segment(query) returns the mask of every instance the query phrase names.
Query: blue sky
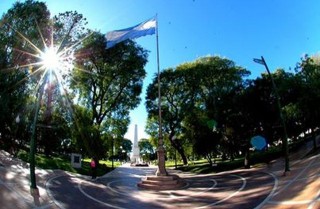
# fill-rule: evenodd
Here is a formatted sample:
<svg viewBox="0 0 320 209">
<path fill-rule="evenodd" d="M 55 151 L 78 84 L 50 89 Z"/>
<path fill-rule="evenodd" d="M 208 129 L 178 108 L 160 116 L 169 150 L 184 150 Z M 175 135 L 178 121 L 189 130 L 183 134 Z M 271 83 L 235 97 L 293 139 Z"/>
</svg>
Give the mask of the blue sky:
<svg viewBox="0 0 320 209">
<path fill-rule="evenodd" d="M 316 0 L 229 0 L 95 0 L 47 0 L 46 3 L 52 15 L 67 11 L 75 10 L 85 16 L 89 23 L 89 27 L 104 33 L 133 26 L 158 14 L 159 46 L 160 69 L 174 67 L 185 62 L 191 62 L 200 57 L 211 55 L 219 55 L 234 61 L 238 65 L 248 69 L 252 72 L 251 78 L 255 78 L 265 71 L 264 67 L 253 62 L 252 58 L 259 58 L 263 55 L 272 72 L 277 68 L 292 69 L 305 53 L 312 55 L 320 52 L 320 1 Z M 147 76 L 145 80 L 141 103 L 138 108 L 131 112 L 131 123 L 126 137 L 133 140 L 134 124 L 138 124 L 138 138 L 148 136 L 143 132 L 147 115 L 144 104 L 145 90 L 157 70 L 156 53 L 156 35 L 139 38 L 135 41 L 150 52 L 148 64 L 146 66 Z M 12 7 L 14 0 L 2 0 L 0 4 L 0 13 L 2 14 Z"/>
</svg>

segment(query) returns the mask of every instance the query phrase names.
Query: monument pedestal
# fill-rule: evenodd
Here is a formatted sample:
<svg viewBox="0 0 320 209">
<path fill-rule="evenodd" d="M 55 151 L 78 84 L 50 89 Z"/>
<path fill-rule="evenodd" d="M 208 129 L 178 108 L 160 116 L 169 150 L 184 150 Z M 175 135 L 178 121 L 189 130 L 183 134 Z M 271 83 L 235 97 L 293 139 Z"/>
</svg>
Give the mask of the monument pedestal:
<svg viewBox="0 0 320 209">
<path fill-rule="evenodd" d="M 136 185 L 141 188 L 155 190 L 166 190 L 179 189 L 184 187 L 185 185 L 186 187 L 186 182 L 178 176 L 176 175 L 168 175 L 164 176 L 148 176 Z"/>
<path fill-rule="evenodd" d="M 186 186 L 186 182 L 178 176 L 176 175 L 169 175 L 166 170 L 165 167 L 165 149 L 161 146 L 160 145 L 157 151 L 158 159 L 158 168 L 155 175 L 153 176 L 146 176 L 146 177 L 142 179 L 142 181 L 137 184 L 138 187 L 146 189 L 157 190 L 167 190 L 178 189 L 182 188 Z"/>
</svg>

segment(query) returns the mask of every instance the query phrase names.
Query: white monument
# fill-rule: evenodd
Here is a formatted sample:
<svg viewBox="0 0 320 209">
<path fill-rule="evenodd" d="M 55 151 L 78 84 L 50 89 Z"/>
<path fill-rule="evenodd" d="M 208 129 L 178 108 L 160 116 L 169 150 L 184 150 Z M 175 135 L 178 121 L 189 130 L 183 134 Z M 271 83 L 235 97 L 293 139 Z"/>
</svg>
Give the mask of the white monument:
<svg viewBox="0 0 320 209">
<path fill-rule="evenodd" d="M 133 153 L 131 158 L 131 162 L 134 163 L 139 163 L 140 161 L 140 150 L 138 144 L 138 132 L 137 125 L 135 125 L 134 136 L 133 149 Z"/>
</svg>

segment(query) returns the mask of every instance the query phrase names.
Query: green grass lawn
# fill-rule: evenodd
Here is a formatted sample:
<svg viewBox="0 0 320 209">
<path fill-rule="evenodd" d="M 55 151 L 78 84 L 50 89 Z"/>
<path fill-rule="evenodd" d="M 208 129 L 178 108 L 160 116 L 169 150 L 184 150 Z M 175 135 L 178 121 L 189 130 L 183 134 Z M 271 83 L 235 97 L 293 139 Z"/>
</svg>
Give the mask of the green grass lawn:
<svg viewBox="0 0 320 209">
<path fill-rule="evenodd" d="M 216 159 L 214 164 L 215 165 L 211 166 L 206 159 L 199 160 L 195 161 L 189 161 L 189 165 L 183 165 L 183 163 L 179 161 L 177 163 L 177 169 L 183 171 L 191 172 L 199 174 L 214 173 L 231 170 L 235 169 L 244 168 L 244 157 L 240 157 L 233 160 L 234 161 L 227 160 L 223 161 L 220 159 Z M 250 165 L 255 165 L 264 164 L 268 163 L 274 159 L 279 158 L 281 155 L 281 150 L 278 148 L 274 149 L 271 149 L 267 151 L 259 152 L 252 152 L 250 155 Z M 175 161 L 167 161 L 166 163 L 166 167 L 175 168 Z"/>
<path fill-rule="evenodd" d="M 36 157 L 36 167 L 44 169 L 58 169 L 74 173 L 76 173 L 84 175 L 91 175 L 91 171 L 90 164 L 91 159 L 87 158 L 88 159 L 82 159 L 82 164 L 81 168 L 73 168 L 71 165 L 71 161 L 70 157 L 63 157 L 59 156 L 55 157 L 45 157 L 47 156 L 41 154 L 37 154 Z M 100 159 L 99 164 L 97 171 L 97 176 L 101 176 L 113 170 L 112 167 L 112 162 L 110 161 L 105 161 L 101 160 Z M 27 152 L 23 151 L 19 151 L 18 158 L 22 159 L 23 161 L 28 162 L 29 157 Z M 114 169 L 122 164 L 119 162 L 114 162 Z"/>
<path fill-rule="evenodd" d="M 189 161 L 189 165 L 185 165 L 180 161 L 175 162 L 174 160 L 166 161 L 166 167 L 170 168 L 174 168 L 177 163 L 177 169 L 182 171 L 186 171 L 200 174 L 207 173 L 215 173 L 230 170 L 242 168 L 244 167 L 244 161 L 243 157 L 230 161 L 231 160 L 223 161 L 220 159 L 216 159 L 216 163 L 214 166 L 210 166 L 206 159 L 199 160 L 195 161 Z M 82 159 L 82 164 L 81 168 L 73 168 L 71 165 L 71 161 L 70 157 L 57 156 L 55 157 L 47 157 L 41 154 L 36 154 L 36 166 L 43 169 L 58 169 L 74 173 L 85 175 L 91 175 L 91 171 L 90 164 L 91 159 L 89 158 Z M 281 153 L 279 149 L 276 149 L 265 152 L 256 152 L 252 153 L 250 157 L 250 161 L 251 165 L 262 163 L 267 163 L 273 159 L 280 157 Z M 97 172 L 97 176 L 101 176 L 113 170 L 112 167 L 112 161 L 108 161 L 100 160 Z M 18 155 L 19 158 L 28 163 L 28 153 L 24 151 L 20 151 Z M 118 161 L 114 161 L 114 169 L 122 164 Z"/>
<path fill-rule="evenodd" d="M 175 162 L 174 160 L 166 161 L 166 167 L 170 168 L 174 168 L 177 163 L 177 169 L 183 171 L 198 173 L 215 173 L 230 170 L 242 168 L 244 167 L 244 161 L 243 156 L 232 161 L 228 160 L 223 162 L 221 159 L 216 159 L 216 165 L 212 166 L 208 163 L 206 159 L 199 160 L 195 161 L 189 161 L 189 165 L 185 165 L 180 161 Z M 70 157 L 64 157 L 60 156 L 54 157 L 47 157 L 38 153 L 36 156 L 36 166 L 40 168 L 47 169 L 59 169 L 75 173 L 86 175 L 91 175 L 91 171 L 90 164 L 91 159 L 87 158 L 82 160 L 82 167 L 79 169 L 71 167 L 71 161 Z M 257 152 L 257 151 L 250 154 L 250 165 L 254 165 L 265 164 L 277 158 L 281 157 L 282 153 L 280 147 L 267 150 L 269 151 Z M 111 161 L 100 160 L 97 172 L 97 176 L 101 176 L 113 170 Z M 25 151 L 20 151 L 18 155 L 19 158 L 28 163 L 28 153 Z M 290 150 L 294 152 L 296 150 L 300 147 L 303 141 L 291 145 Z M 118 161 L 114 161 L 114 169 L 122 164 Z M 319 149 L 314 153 L 316 154 L 320 152 Z"/>
</svg>

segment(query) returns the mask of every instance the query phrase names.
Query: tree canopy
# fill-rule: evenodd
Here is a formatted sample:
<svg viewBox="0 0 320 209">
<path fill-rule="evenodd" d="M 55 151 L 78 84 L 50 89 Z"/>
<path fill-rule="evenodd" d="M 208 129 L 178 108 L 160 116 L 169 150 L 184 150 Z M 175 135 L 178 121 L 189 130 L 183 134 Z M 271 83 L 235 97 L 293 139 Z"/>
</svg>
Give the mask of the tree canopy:
<svg viewBox="0 0 320 209">
<path fill-rule="evenodd" d="M 1 19 L 0 41 L 1 69 L 0 74 L 1 86 L 1 110 L 4 114 L 0 117 L 2 125 L 1 142 L 9 146 L 10 142 L 14 141 L 13 137 L 14 133 L 12 129 L 16 129 L 15 118 L 20 116 L 25 126 L 32 121 L 37 101 L 40 105 L 37 127 L 38 148 L 43 149 L 47 155 L 57 150 L 66 139 L 71 138 L 73 148 L 86 154 L 98 157 L 105 157 L 108 148 L 106 140 L 116 136 L 123 139 L 130 121 L 129 112 L 139 104 L 145 72 L 144 67 L 146 65 L 148 52 L 134 42 L 129 40 L 119 44 L 111 49 L 106 49 L 106 41 L 103 34 L 86 28 L 87 22 L 83 15 L 73 11 L 68 11 L 52 17 L 45 3 L 29 0 L 23 3 L 17 2 Z M 43 55 L 51 50 L 55 53 L 50 56 L 59 56 L 59 66 L 46 66 Z"/>
</svg>

